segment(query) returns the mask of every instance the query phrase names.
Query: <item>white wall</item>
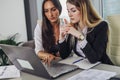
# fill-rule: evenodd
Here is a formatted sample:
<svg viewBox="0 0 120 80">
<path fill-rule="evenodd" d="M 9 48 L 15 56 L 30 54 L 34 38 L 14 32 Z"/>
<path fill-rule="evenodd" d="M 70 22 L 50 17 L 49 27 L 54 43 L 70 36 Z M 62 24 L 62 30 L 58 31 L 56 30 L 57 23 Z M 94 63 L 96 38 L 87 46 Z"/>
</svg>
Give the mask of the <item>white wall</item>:
<svg viewBox="0 0 120 80">
<path fill-rule="evenodd" d="M 102 0 L 91 0 L 93 5 L 98 13 L 103 17 L 103 12 L 102 7 L 103 9 L 102 4 Z"/>
<path fill-rule="evenodd" d="M 64 18 L 68 20 L 69 22 L 70 20 L 68 14 L 66 3 L 67 0 L 60 0 L 60 2 L 62 6 L 62 12 L 60 16 L 60 18 Z"/>
<path fill-rule="evenodd" d="M 26 28 L 25 15 L 24 8 L 24 4 L 23 0 L 0 0 L 0 39 L 4 39 L 2 37 L 6 38 L 8 36 L 12 35 L 16 33 L 19 33 L 19 37 L 18 35 L 16 40 L 17 42 L 22 41 L 27 41 L 27 35 Z"/>
<path fill-rule="evenodd" d="M 43 0 L 39 0 L 35 1 L 37 2 L 37 7 L 38 19 L 41 20 L 42 18 L 42 4 Z"/>
<path fill-rule="evenodd" d="M 106 18 L 107 16 L 111 15 L 120 14 L 120 5 L 119 7 L 120 3 L 120 0 L 103 0 L 103 15 L 106 20 Z"/>
</svg>

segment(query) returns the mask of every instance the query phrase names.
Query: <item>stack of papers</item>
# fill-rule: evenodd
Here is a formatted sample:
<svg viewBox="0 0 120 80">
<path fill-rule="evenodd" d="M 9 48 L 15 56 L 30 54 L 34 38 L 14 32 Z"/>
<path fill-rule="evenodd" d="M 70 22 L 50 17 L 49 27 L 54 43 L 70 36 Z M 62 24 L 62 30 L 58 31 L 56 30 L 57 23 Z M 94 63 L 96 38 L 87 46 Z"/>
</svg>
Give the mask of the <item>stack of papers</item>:
<svg viewBox="0 0 120 80">
<path fill-rule="evenodd" d="M 0 79 L 9 78 L 13 78 L 20 77 L 20 72 L 14 65 L 11 65 L 7 66 L 0 66 Z"/>
<path fill-rule="evenodd" d="M 93 69 L 88 69 L 90 70 L 85 70 L 67 79 L 68 80 L 107 80 L 116 75 L 116 72 L 113 72 L 101 70 Z"/>
<path fill-rule="evenodd" d="M 92 64 L 89 62 L 87 58 L 80 57 L 76 56 L 72 56 L 72 57 L 67 58 L 63 60 L 59 61 L 59 63 L 62 63 L 71 65 L 75 65 L 82 69 L 89 69 L 101 63 L 99 62 Z"/>
</svg>

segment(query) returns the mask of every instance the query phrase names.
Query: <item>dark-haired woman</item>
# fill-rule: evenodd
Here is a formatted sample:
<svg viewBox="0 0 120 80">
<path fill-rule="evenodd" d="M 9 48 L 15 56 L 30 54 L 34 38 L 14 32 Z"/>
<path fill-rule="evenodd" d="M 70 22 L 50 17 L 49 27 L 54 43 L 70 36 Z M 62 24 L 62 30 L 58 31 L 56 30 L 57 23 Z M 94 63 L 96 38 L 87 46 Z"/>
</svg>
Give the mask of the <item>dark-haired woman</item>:
<svg viewBox="0 0 120 80">
<path fill-rule="evenodd" d="M 50 64 L 51 61 L 59 57 L 60 57 L 58 45 L 57 43 L 59 39 L 59 25 L 60 23 L 59 16 L 61 12 L 62 8 L 60 3 L 59 0 L 44 0 L 42 6 L 42 19 L 41 23 L 38 23 L 35 29 L 34 33 L 35 47 L 35 51 L 36 53 L 39 57 L 41 59 L 47 64 Z"/>
</svg>

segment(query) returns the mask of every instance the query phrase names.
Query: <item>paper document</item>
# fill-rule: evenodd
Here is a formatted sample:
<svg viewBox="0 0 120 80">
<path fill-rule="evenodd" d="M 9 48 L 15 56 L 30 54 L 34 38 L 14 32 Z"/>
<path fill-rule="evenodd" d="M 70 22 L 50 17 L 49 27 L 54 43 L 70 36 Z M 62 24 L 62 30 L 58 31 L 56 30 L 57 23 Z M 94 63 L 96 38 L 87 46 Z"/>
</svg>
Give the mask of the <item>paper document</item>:
<svg viewBox="0 0 120 80">
<path fill-rule="evenodd" d="M 82 57 L 74 56 L 72 57 L 70 57 L 60 61 L 58 62 L 61 63 L 72 65 L 75 65 L 82 69 L 89 69 L 101 63 L 99 62 L 92 64 L 88 61 L 88 59 Z"/>
<path fill-rule="evenodd" d="M 9 78 L 13 78 L 20 77 L 20 71 L 13 65 L 10 65 L 6 66 L 0 66 L 0 79 Z"/>
<path fill-rule="evenodd" d="M 107 80 L 116 75 L 116 72 L 113 72 L 101 70 L 93 69 L 88 69 L 90 70 L 85 70 L 67 79 L 65 80 Z"/>
</svg>

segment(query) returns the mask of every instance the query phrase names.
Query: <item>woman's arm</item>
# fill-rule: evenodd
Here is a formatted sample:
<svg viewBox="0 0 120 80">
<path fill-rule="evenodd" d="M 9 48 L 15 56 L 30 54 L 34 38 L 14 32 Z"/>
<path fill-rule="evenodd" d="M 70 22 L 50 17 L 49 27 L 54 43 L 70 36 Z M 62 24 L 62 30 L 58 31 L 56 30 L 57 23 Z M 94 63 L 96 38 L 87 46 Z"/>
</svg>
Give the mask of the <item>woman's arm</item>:
<svg viewBox="0 0 120 80">
<path fill-rule="evenodd" d="M 34 32 L 35 48 L 35 51 L 39 58 L 43 60 L 46 64 L 50 64 L 50 63 L 55 57 L 55 56 L 49 53 L 47 53 L 45 52 L 43 47 L 42 44 L 42 27 L 38 25 L 40 25 L 41 24 L 37 24 L 37 25 Z"/>
<path fill-rule="evenodd" d="M 108 26 L 106 22 L 102 22 L 96 27 L 95 27 L 93 31 L 94 31 L 94 34 L 89 33 L 87 36 L 88 43 L 86 45 L 82 50 L 85 55 L 91 63 L 94 63 L 98 61 L 102 61 L 100 60 L 104 57 L 102 56 L 106 56 L 106 50 L 108 39 L 108 33 L 107 35 L 108 30 Z M 90 43 L 89 44 L 90 39 L 95 39 Z M 108 58 L 107 56 L 106 58 Z"/>
<path fill-rule="evenodd" d="M 40 51 L 44 51 L 44 49 L 42 45 L 42 26 L 41 28 L 40 24 L 37 24 L 35 30 L 34 29 L 34 34 L 35 46 L 35 50 L 36 54 Z"/>
<path fill-rule="evenodd" d="M 70 47 L 70 36 L 69 34 L 68 38 L 63 41 L 64 42 L 59 43 L 59 50 L 61 58 L 65 59 L 66 58 L 71 54 L 72 49 Z"/>
</svg>

